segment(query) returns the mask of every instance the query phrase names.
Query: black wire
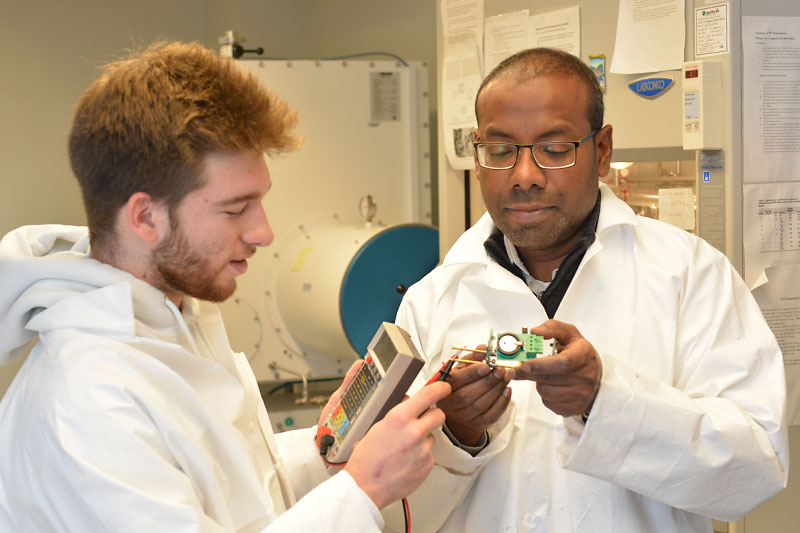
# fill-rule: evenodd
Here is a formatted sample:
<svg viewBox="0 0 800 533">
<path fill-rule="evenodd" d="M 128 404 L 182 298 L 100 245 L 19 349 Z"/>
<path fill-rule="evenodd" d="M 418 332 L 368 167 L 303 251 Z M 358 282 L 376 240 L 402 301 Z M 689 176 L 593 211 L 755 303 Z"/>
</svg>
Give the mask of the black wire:
<svg viewBox="0 0 800 533">
<path fill-rule="evenodd" d="M 356 57 L 360 57 L 372 55 L 383 55 L 395 58 L 405 66 L 408 66 L 408 63 L 401 57 L 395 54 L 386 52 L 368 52 L 362 53 L 354 54 L 343 56 L 327 58 L 327 60 L 337 60 L 348 59 Z"/>
<path fill-rule="evenodd" d="M 366 52 L 364 53 L 360 53 L 321 59 L 317 58 L 312 58 L 312 60 L 341 60 L 374 55 L 378 55 L 391 57 L 402 63 L 402 65 L 407 67 L 408 63 L 401 57 L 395 54 L 387 52 Z M 275 60 L 288 61 L 297 60 L 303 60 L 298 58 L 270 57 L 259 56 L 254 58 L 246 58 L 248 59 Z"/>
<path fill-rule="evenodd" d="M 287 381 L 275 386 L 264 395 L 271 395 L 281 389 L 294 385 L 303 383 L 303 380 L 295 380 L 291 381 Z M 306 381 L 310 383 L 315 382 L 320 382 L 342 380 L 344 377 L 331 377 L 329 378 L 317 378 L 309 379 Z"/>
<path fill-rule="evenodd" d="M 402 498 L 402 504 L 404 516 L 405 526 L 405 533 L 410 533 L 410 520 L 408 503 L 406 498 Z"/>
<path fill-rule="evenodd" d="M 468 230 L 471 226 L 471 213 L 470 190 L 470 175 L 469 170 L 464 170 L 464 192 L 465 196 L 464 199 L 465 221 L 465 230 Z"/>
</svg>

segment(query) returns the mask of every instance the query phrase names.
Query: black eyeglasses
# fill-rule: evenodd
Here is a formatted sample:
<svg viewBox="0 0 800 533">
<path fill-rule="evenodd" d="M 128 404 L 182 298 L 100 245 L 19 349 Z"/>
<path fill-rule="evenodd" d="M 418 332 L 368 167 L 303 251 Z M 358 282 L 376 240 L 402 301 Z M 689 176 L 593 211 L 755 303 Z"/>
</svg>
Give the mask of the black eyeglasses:
<svg viewBox="0 0 800 533">
<path fill-rule="evenodd" d="M 518 160 L 520 148 L 530 148 L 534 160 L 541 169 L 558 169 L 571 167 L 575 164 L 578 147 L 596 134 L 600 130 L 594 130 L 578 141 L 543 142 L 526 145 L 515 144 L 511 143 L 481 142 L 473 143 L 479 164 L 482 168 L 501 170 L 513 168 Z"/>
</svg>

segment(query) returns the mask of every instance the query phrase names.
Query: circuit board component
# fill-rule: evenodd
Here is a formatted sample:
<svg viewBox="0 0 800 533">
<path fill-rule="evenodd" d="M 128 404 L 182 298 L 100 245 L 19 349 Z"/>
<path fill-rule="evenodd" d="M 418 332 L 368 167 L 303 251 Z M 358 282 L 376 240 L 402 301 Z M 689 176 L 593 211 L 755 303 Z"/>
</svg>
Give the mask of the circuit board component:
<svg viewBox="0 0 800 533">
<path fill-rule="evenodd" d="M 556 339 L 546 339 L 539 335 L 529 333 L 527 328 L 522 328 L 521 333 L 502 333 L 495 336 L 492 329 L 487 346 L 487 364 L 492 367 L 500 366 L 505 367 L 512 367 L 519 366 L 522 362 L 539 357 L 556 355 Z"/>
</svg>

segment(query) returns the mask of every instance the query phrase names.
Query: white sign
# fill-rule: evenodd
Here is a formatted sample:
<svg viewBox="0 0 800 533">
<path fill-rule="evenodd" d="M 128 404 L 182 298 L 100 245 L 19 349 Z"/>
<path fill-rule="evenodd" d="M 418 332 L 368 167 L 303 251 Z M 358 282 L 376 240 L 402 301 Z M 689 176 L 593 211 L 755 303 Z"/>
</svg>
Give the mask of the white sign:
<svg viewBox="0 0 800 533">
<path fill-rule="evenodd" d="M 729 53 L 730 47 L 730 38 L 728 8 L 728 3 L 720 5 L 695 9 L 695 57 Z"/>
</svg>

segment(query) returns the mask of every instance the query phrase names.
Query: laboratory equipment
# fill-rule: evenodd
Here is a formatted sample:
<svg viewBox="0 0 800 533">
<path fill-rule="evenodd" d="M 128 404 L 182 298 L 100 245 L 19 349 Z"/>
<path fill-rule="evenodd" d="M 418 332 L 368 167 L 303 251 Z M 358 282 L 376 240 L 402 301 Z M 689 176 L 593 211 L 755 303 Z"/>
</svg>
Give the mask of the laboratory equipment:
<svg viewBox="0 0 800 533">
<path fill-rule="evenodd" d="M 683 148 L 687 150 L 718 150 L 722 148 L 721 66 L 718 59 L 702 59 L 683 63 L 682 72 L 683 76 Z"/>
<path fill-rule="evenodd" d="M 361 368 L 317 433 L 317 441 L 321 454 L 330 469 L 345 464 L 352 452 L 353 444 L 362 439 L 371 426 L 382 419 L 389 410 L 400 402 L 424 364 L 407 332 L 393 323 L 383 322 L 368 346 Z"/>
<path fill-rule="evenodd" d="M 404 290 L 432 269 L 438 261 L 437 230 L 432 226 L 427 68 L 421 61 L 379 60 L 283 60 L 249 59 L 236 61 L 237 66 L 249 72 L 298 112 L 305 143 L 299 151 L 267 159 L 273 186 L 262 202 L 276 238 L 270 247 L 253 256 L 247 273 L 237 279 L 237 292 L 221 308 L 233 349 L 246 354 L 259 382 L 268 382 L 268 391 L 286 380 L 340 378 L 362 353 L 382 320 L 393 321 Z M 283 389 L 269 398 L 274 401 L 293 389 Z M 294 414 L 293 409 L 276 413 L 277 418 Z"/>
<path fill-rule="evenodd" d="M 438 259 L 438 233 L 432 227 L 416 224 L 405 224 L 386 227 L 363 225 L 328 225 L 305 228 L 280 251 L 281 261 L 277 266 L 276 302 L 279 315 L 301 350 L 324 353 L 331 357 L 350 361 L 364 352 L 375 330 L 382 321 L 393 321 L 406 289 L 435 267 Z"/>
</svg>

